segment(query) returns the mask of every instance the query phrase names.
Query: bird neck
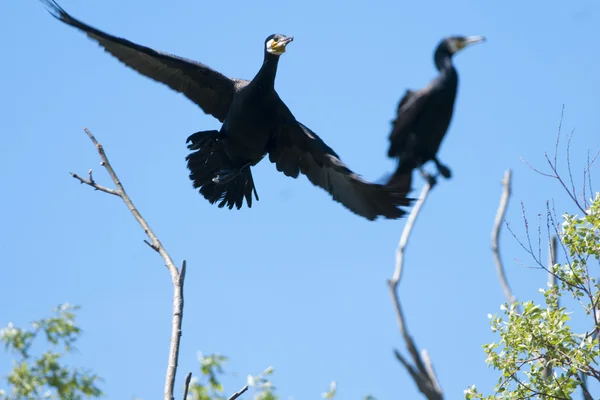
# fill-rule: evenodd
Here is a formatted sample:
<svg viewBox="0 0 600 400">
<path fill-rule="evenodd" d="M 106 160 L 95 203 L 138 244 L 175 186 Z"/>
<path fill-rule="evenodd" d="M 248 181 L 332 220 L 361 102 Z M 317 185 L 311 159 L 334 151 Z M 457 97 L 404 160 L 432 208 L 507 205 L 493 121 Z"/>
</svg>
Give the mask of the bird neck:
<svg viewBox="0 0 600 400">
<path fill-rule="evenodd" d="M 436 52 L 434 56 L 434 60 L 436 67 L 438 71 L 442 72 L 446 70 L 453 70 L 454 68 L 453 64 L 452 63 L 452 55 L 450 54 L 446 51 L 436 51 Z"/>
<path fill-rule="evenodd" d="M 266 52 L 265 53 L 264 61 L 262 65 L 254 80 L 258 84 L 263 87 L 268 86 L 273 87 L 276 75 L 279 58 L 279 56 Z"/>
</svg>

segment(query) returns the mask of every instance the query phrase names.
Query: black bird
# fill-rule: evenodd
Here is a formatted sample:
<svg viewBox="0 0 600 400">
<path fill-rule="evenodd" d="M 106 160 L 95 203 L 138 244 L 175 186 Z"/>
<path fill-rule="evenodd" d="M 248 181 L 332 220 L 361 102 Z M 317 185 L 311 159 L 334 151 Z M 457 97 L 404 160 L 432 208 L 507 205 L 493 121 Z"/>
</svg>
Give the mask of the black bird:
<svg viewBox="0 0 600 400">
<path fill-rule="evenodd" d="M 220 201 L 218 207 L 241 208 L 245 198 L 249 208 L 252 203 L 252 193 L 258 199 L 250 167 L 260 162 L 268 153 L 270 161 L 276 164 L 277 170 L 296 179 L 301 172 L 315 185 L 327 190 L 334 199 L 358 215 L 373 220 L 380 216 L 393 219 L 403 216 L 406 212 L 398 207 L 411 205 L 412 200 L 406 197 L 407 191 L 365 181 L 346 166 L 335 152 L 320 139 L 318 135 L 297 120 L 275 91 L 274 82 L 279 59 L 293 38 L 279 34 L 269 35 L 264 44 L 264 63 L 252 81 L 229 78 L 201 63 L 164 53 L 100 31 L 70 16 L 53 0 L 41 0 L 57 19 L 84 32 L 112 55 L 128 66 L 184 95 L 222 123 L 220 131 L 214 130 L 197 132 L 188 138 L 190 153 L 186 158 L 193 186 L 212 204 Z"/>
<path fill-rule="evenodd" d="M 440 74 L 429 85 L 420 91 L 407 90 L 404 96 L 399 103 L 396 117 L 392 124 L 392 131 L 389 137 L 390 145 L 388 151 L 388 158 L 399 158 L 397 169 L 389 179 L 388 184 L 404 187 L 411 187 L 413 169 L 418 168 L 424 177 L 431 179 L 422 169 L 423 164 L 430 160 L 435 163 L 439 174 L 446 178 L 451 178 L 451 170 L 437 159 L 437 153 L 447 131 L 452 118 L 458 83 L 458 74 L 452 63 L 452 56 L 466 47 L 486 40 L 483 36 L 453 36 L 442 39 L 434 52 L 434 62 Z"/>
</svg>

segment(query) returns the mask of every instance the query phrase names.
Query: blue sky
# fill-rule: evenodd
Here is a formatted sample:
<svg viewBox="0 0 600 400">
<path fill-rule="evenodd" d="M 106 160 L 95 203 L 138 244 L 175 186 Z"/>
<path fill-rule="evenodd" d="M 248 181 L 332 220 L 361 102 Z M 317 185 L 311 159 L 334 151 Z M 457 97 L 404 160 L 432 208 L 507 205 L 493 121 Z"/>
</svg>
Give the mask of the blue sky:
<svg viewBox="0 0 600 400">
<path fill-rule="evenodd" d="M 0 182 L 4 193 L 0 215 L 0 249 L 4 258 L 0 286 L 0 323 L 24 324 L 48 314 L 57 303 L 67 302 L 82 305 L 79 321 L 85 332 L 72 363 L 88 366 L 107 380 L 103 387 L 109 398 L 157 398 L 162 394 L 170 328 L 172 287 L 161 259 L 142 242 L 145 237 L 120 200 L 77 184 L 67 173 L 94 169 L 97 182 L 110 183 L 82 127 L 90 128 L 102 143 L 134 202 L 176 260 L 187 259 L 186 297 L 178 390 L 187 371 L 198 371 L 197 352 L 221 352 L 231 358 L 225 383 L 230 392 L 241 388 L 247 374 L 275 366 L 274 380 L 283 398 L 315 398 L 337 379 L 340 398 L 418 398 L 416 386 L 394 358 L 392 348 L 403 348 L 385 282 L 393 273 L 394 253 L 405 220 L 369 222 L 349 212 L 303 178 L 288 179 L 265 160 L 253 172 L 260 199 L 252 208 L 233 211 L 212 206 L 191 188 L 185 164 L 187 135 L 199 130 L 218 129 L 219 123 L 182 96 L 126 68 L 77 31 L 54 20 L 37 0 L 4 2 L 0 26 L 4 57 L 0 67 Z M 520 159 L 545 168 L 544 151 L 553 151 L 561 107 L 565 104 L 564 133 L 576 130 L 571 149 L 578 184 L 587 151 L 600 149 L 598 54 L 595 50 L 600 6 L 591 0 L 575 2 L 376 1 L 224 2 L 134 0 L 65 0 L 60 4 L 75 16 L 103 30 L 149 46 L 203 62 L 231 77 L 252 78 L 261 65 L 264 38 L 275 31 L 296 36 L 280 63 L 275 87 L 297 118 L 319 134 L 351 168 L 372 181 L 393 168 L 394 162 L 385 157 L 391 118 L 406 88 L 420 89 L 436 75 L 431 54 L 441 36 L 484 34 L 489 40 L 456 56 L 460 84 L 454 119 L 439 156 L 455 175 L 435 188 L 417 224 L 406 255 L 406 269 L 400 289 L 409 326 L 420 347 L 428 348 L 448 399 L 462 398 L 462 390 L 474 383 L 486 391 L 494 385 L 497 373 L 486 368 L 481 345 L 496 339 L 490 331 L 486 314 L 497 312 L 504 299 L 493 264 L 489 237 L 501 190 L 500 181 L 506 168 L 514 169 L 513 197 L 506 217 L 522 235 L 521 200 L 532 221 L 545 212 L 545 201 L 554 198 L 558 213 L 575 210 L 556 182 L 533 173 Z M 523 267 L 532 261 L 505 230 L 500 243 L 511 283 L 519 299 L 540 299 L 536 291 L 546 280 L 544 272 Z M 11 366 L 5 358 L 0 364 L 0 376 Z"/>
</svg>

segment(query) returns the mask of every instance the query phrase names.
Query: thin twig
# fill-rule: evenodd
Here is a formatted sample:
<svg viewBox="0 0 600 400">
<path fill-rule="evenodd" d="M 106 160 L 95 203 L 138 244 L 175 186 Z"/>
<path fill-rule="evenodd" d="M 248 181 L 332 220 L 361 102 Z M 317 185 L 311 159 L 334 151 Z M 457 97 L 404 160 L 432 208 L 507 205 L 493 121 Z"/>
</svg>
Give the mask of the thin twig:
<svg viewBox="0 0 600 400">
<path fill-rule="evenodd" d="M 549 248 L 549 252 L 548 281 L 549 286 L 555 286 L 557 283 L 557 278 L 554 272 L 554 265 L 556 264 L 557 254 L 557 243 L 558 239 L 557 236 L 553 235 L 550 240 Z M 552 369 L 550 366 L 546 366 L 543 371 L 545 379 L 552 376 Z M 559 305 L 557 299 L 557 307 Z"/>
<path fill-rule="evenodd" d="M 556 276 L 553 272 L 553 268 L 556 263 L 557 255 L 557 245 L 558 239 L 556 235 L 553 235 L 550 240 L 549 259 L 549 271 L 550 269 L 548 280 L 549 278 L 549 283 L 552 287 L 557 284 L 557 280 Z"/>
<path fill-rule="evenodd" d="M 234 393 L 228 400 L 234 400 L 241 396 L 241 395 L 249 389 L 248 385 L 246 385 L 239 391 Z"/>
<path fill-rule="evenodd" d="M 435 179 L 428 179 L 424 187 L 407 220 L 400 238 L 396 253 L 396 262 L 394 272 L 392 278 L 387 282 L 391 297 L 394 305 L 397 322 L 402 336 L 406 344 L 407 349 L 413 361 L 414 366 L 409 363 L 401 354 L 398 350 L 395 350 L 395 355 L 411 376 L 418 388 L 428 400 L 443 400 L 443 392 L 440 386 L 429 357 L 425 349 L 420 355 L 413 339 L 410 335 L 407 328 L 398 293 L 398 288 L 402 275 L 404 264 L 404 254 L 413 228 L 419 214 L 431 190 L 435 185 Z"/>
<path fill-rule="evenodd" d="M 570 157 L 570 148 L 572 139 L 574 132 L 574 130 L 572 130 L 567 142 L 566 154 L 567 168 L 571 185 L 571 190 L 573 194 L 573 195 L 576 199 L 576 192 L 572 171 Z"/>
<path fill-rule="evenodd" d="M 120 195 L 118 191 L 113 189 L 107 188 L 103 186 L 99 185 L 93 181 L 92 176 L 92 171 L 90 168 L 89 173 L 89 179 L 86 179 L 81 177 L 77 174 L 73 173 L 69 173 L 73 176 L 72 177 L 78 180 L 83 184 L 86 184 L 100 191 L 113 195 L 120 197 Z"/>
<path fill-rule="evenodd" d="M 561 108 L 561 113 L 558 128 L 555 145 L 554 160 L 554 164 L 556 167 L 557 163 L 557 158 L 559 145 L 560 141 L 560 137 L 562 129 L 562 124 L 564 116 L 564 103 Z"/>
<path fill-rule="evenodd" d="M 589 206 L 587 199 L 586 188 L 586 184 L 589 185 L 588 189 L 591 197 L 594 193 L 592 185 L 591 173 L 590 169 L 593 164 L 600 153 L 600 149 L 592 159 L 590 159 L 590 152 L 588 149 L 587 162 L 587 166 L 584 170 L 583 175 L 583 188 L 582 193 L 584 202 L 584 206 L 587 210 Z"/>
<path fill-rule="evenodd" d="M 511 192 L 511 185 L 512 173 L 510 169 L 507 169 L 504 175 L 502 182 L 503 190 L 493 226 L 491 238 L 492 246 L 492 250 L 496 266 L 497 273 L 505 295 L 509 303 L 514 304 L 516 303 L 516 298 L 513 294 L 510 288 L 502 261 L 499 249 L 499 240 L 502 222 L 504 221 Z"/>
<path fill-rule="evenodd" d="M 91 170 L 88 172 L 89 178 L 85 179 L 77 175 L 72 173 L 74 178 L 98 190 L 120 197 L 123 201 L 136 220 L 140 225 L 150 240 L 149 246 L 159 253 L 163 259 L 167 268 L 170 273 L 174 289 L 173 300 L 173 307 L 172 328 L 168 363 L 164 393 L 165 400 L 174 400 L 174 388 L 177 368 L 181 334 L 181 329 L 183 313 L 183 289 L 185 274 L 186 264 L 184 259 L 180 272 L 176 267 L 172 259 L 158 238 L 141 215 L 126 192 L 121 182 L 109 161 L 103 147 L 86 127 L 85 132 L 93 143 L 97 150 L 101 159 L 101 165 L 104 166 L 116 187 L 116 189 L 111 189 L 98 185 L 93 179 Z"/>
<path fill-rule="evenodd" d="M 544 157 L 552 172 L 551 174 L 543 172 L 533 167 L 525 160 L 521 156 L 521 160 L 530 168 L 541 175 L 555 179 L 560 183 L 563 188 L 571 198 L 575 204 L 582 212 L 586 213 L 585 202 L 585 197 L 584 200 L 584 204 L 582 205 L 577 198 L 577 194 L 575 190 L 570 161 L 570 146 L 574 130 L 572 131 L 567 143 L 566 159 L 567 163 L 567 168 L 570 180 L 569 181 L 571 188 L 568 187 L 566 183 L 558 172 L 557 157 L 564 113 L 564 104 L 562 109 L 555 146 L 555 151 L 552 160 L 546 151 Z"/>
<path fill-rule="evenodd" d="M 183 400 L 186 400 L 188 394 L 190 382 L 191 382 L 192 374 L 190 371 L 186 377 L 184 388 Z"/>
<path fill-rule="evenodd" d="M 153 245 L 153 244 L 149 242 L 145 239 L 144 238 L 143 242 L 148 245 L 151 249 L 157 252 L 158 252 L 158 248 Z"/>
</svg>

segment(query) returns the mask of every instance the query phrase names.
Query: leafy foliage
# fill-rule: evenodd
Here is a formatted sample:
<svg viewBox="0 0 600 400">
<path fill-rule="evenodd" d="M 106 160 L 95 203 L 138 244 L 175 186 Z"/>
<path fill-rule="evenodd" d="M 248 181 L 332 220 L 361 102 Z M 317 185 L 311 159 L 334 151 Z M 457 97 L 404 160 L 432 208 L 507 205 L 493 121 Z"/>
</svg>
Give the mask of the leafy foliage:
<svg viewBox="0 0 600 400">
<path fill-rule="evenodd" d="M 219 379 L 220 375 L 225 374 L 223 364 L 228 360 L 227 357 L 217 354 L 213 354 L 205 356 L 199 353 L 200 369 L 200 377 L 193 377 L 190 383 L 187 400 L 227 400 L 232 393 L 225 393 Z M 257 376 L 248 375 L 247 380 L 247 386 L 254 389 L 254 395 L 253 400 L 279 400 L 280 398 L 276 393 L 276 388 L 268 378 L 274 373 L 274 367 L 269 367 Z M 322 393 L 322 397 L 326 399 L 331 399 L 335 397 L 336 389 L 336 382 L 332 381 L 327 392 Z M 369 396 L 367 399 L 375 399 Z"/>
<path fill-rule="evenodd" d="M 465 391 L 466 399 L 520 399 L 541 398 L 570 399 L 577 388 L 581 387 L 588 396 L 582 377 L 600 381 L 598 362 L 600 357 L 599 328 L 600 286 L 591 275 L 589 267 L 597 266 L 600 259 L 600 193 L 595 198 L 584 216 L 564 215 L 560 238 L 568 262 L 551 266 L 549 270 L 557 279 L 558 284 L 548 285 L 548 289 L 539 289 L 545 299 L 545 305 L 537 305 L 530 301 L 510 305 L 505 304 L 500 308 L 504 316 L 490 315 L 492 331 L 499 334 L 501 341 L 483 345 L 487 357 L 486 362 L 501 373 L 493 396 L 485 396 L 478 392 L 474 385 Z M 571 312 L 559 304 L 562 297 L 569 295 L 580 304 L 587 317 L 588 329 L 583 332 L 575 332 L 569 324 Z"/>
<path fill-rule="evenodd" d="M 0 341 L 4 344 L 5 350 L 14 356 L 13 367 L 6 379 L 8 390 L 0 390 L 0 400 L 43 399 L 78 400 L 86 398 L 97 398 L 104 395 L 98 386 L 100 378 L 96 375 L 80 369 L 69 367 L 63 364 L 63 357 L 74 350 L 74 346 L 81 333 L 81 329 L 75 325 L 75 313 L 78 307 L 65 303 L 54 310 L 55 315 L 49 318 L 39 320 L 32 323 L 32 329 L 28 330 L 15 327 L 12 323 L 0 331 Z M 191 379 L 187 400 L 227 400 L 232 393 L 225 393 L 219 377 L 225 373 L 223 366 L 229 359 L 219 354 L 203 355 L 199 354 L 200 375 Z M 275 387 L 269 379 L 274 372 L 274 368 L 270 367 L 257 376 L 248 375 L 247 386 L 254 389 L 254 400 L 279 400 Z M 35 357 L 32 349 L 40 344 L 40 338 L 45 339 L 50 349 Z M 323 398 L 332 399 L 335 394 L 335 382 L 331 382 L 329 391 L 323 394 Z"/>
<path fill-rule="evenodd" d="M 321 394 L 324 399 L 330 399 L 334 398 L 336 393 L 337 388 L 337 384 L 335 381 L 331 381 L 333 382 L 330 382 L 330 387 L 328 391 Z"/>
<path fill-rule="evenodd" d="M 54 310 L 55 316 L 33 322 L 31 331 L 15 327 L 12 323 L 0 331 L 0 341 L 4 344 L 5 350 L 15 356 L 12 369 L 6 378 L 8 385 L 8 390 L 0 390 L 0 400 L 19 399 L 54 399 L 75 400 L 100 397 L 102 393 L 98 387 L 99 377 L 86 371 L 62 365 L 62 358 L 73 350 L 74 346 L 82 331 L 75 325 L 75 311 L 79 308 L 65 303 Z M 51 348 L 38 356 L 33 355 L 32 349 L 33 345 L 38 343 L 40 335 L 44 337 Z"/>
<path fill-rule="evenodd" d="M 193 377 L 190 383 L 187 400 L 227 400 L 230 396 L 225 394 L 222 385 L 219 380 L 219 376 L 224 374 L 223 364 L 228 360 L 227 357 L 217 354 L 213 354 L 206 356 L 199 354 L 200 370 L 200 377 Z M 249 375 L 247 379 L 247 385 L 255 389 L 254 400 L 278 400 L 279 398 L 275 392 L 275 388 L 267 377 L 275 371 L 271 366 L 262 373 L 256 376 Z"/>
</svg>

